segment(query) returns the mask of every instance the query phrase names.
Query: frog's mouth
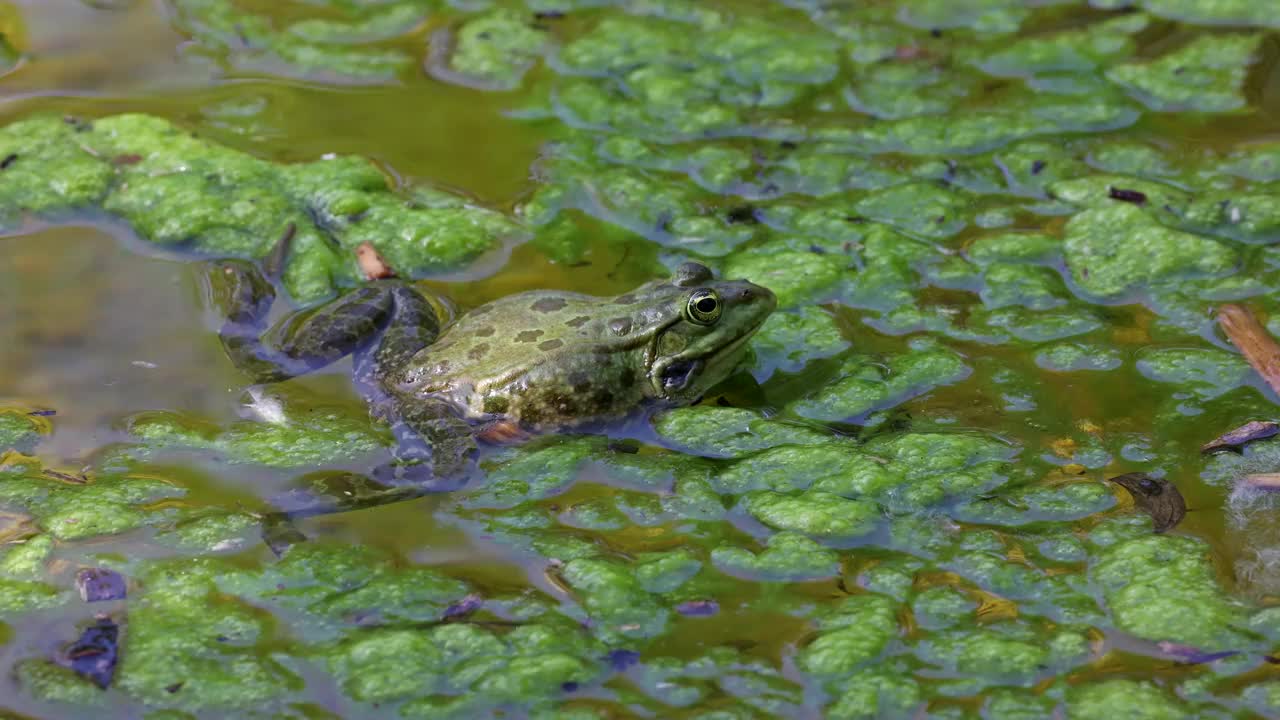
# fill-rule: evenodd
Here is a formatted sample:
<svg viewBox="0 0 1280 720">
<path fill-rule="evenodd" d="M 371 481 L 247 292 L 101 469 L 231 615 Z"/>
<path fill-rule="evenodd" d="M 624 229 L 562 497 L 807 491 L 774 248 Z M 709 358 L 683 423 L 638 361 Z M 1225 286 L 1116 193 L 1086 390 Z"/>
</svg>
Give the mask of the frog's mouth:
<svg viewBox="0 0 1280 720">
<path fill-rule="evenodd" d="M 763 324 L 763 319 L 732 342 L 699 355 L 682 356 L 678 354 L 657 367 L 654 380 L 664 398 L 679 393 L 689 387 L 698 378 L 713 374 L 724 365 L 736 363 L 737 358 L 748 341 Z"/>
</svg>

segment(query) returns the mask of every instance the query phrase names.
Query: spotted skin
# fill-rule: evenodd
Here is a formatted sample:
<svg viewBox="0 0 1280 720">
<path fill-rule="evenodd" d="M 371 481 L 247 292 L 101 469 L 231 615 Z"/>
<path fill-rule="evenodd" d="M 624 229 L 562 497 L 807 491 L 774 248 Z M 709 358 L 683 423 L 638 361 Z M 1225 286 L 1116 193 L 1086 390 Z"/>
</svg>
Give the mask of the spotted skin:
<svg viewBox="0 0 1280 720">
<path fill-rule="evenodd" d="M 688 404 L 733 370 L 745 349 L 745 342 L 775 307 L 774 295 L 766 289 L 744 281 L 716 281 L 704 266 L 685 266 L 671 279 L 650 283 L 612 300 L 570 292 L 541 290 L 505 297 L 464 315 L 445 330 L 437 343 L 420 351 L 392 381 L 399 395 L 442 398 L 463 410 L 465 416 L 479 423 L 506 419 L 535 432 L 614 420 L 644 406 Z M 702 326 L 688 320 L 686 305 L 694 288 L 709 288 L 717 292 L 723 307 L 718 321 Z M 685 369 L 686 384 L 674 388 L 663 383 L 663 369 Z M 494 399 L 500 399 L 503 410 L 494 412 Z"/>
</svg>

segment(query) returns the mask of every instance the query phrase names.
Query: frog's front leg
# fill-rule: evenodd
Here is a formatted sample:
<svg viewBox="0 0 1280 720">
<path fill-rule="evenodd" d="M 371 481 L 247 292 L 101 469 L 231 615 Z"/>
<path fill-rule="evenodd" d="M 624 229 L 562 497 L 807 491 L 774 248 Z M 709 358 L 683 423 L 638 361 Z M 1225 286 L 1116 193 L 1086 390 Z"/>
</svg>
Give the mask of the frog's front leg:
<svg viewBox="0 0 1280 720">
<path fill-rule="evenodd" d="M 261 533 L 264 541 L 276 555 L 281 555 L 290 547 L 308 539 L 294 524 L 295 519 L 366 509 L 414 499 L 440 490 L 429 483 L 407 484 L 393 484 L 381 482 L 362 474 L 344 471 L 319 471 L 296 478 L 289 489 L 272 497 L 269 501 L 273 509 L 261 516 Z"/>
<path fill-rule="evenodd" d="M 434 304 L 411 287 L 392 283 L 385 285 L 390 301 L 389 314 L 378 342 L 367 346 L 354 355 L 354 380 L 364 395 L 383 404 L 390 397 L 384 386 L 398 371 L 406 366 L 414 355 L 434 342 L 442 326 L 449 318 L 449 310 L 442 304 Z"/>
<path fill-rule="evenodd" d="M 293 524 L 294 519 L 366 509 L 409 500 L 430 494 L 457 490 L 467 482 L 478 447 L 470 425 L 456 415 L 454 409 L 441 401 L 418 403 L 404 415 L 393 420 L 392 429 L 397 441 L 393 459 L 374 469 L 372 477 L 345 471 L 312 473 L 298 479 L 292 488 L 269 499 L 273 509 L 262 517 L 262 538 L 278 556 L 293 545 L 306 540 L 306 536 Z"/>
<path fill-rule="evenodd" d="M 259 382 L 276 382 L 321 368 L 368 345 L 389 320 L 395 303 L 393 287 L 377 284 L 358 288 L 315 308 L 294 313 L 269 330 L 265 329 L 267 316 L 276 295 L 273 286 L 252 263 L 241 260 L 223 260 L 213 263 L 206 276 L 210 298 L 227 319 L 218 332 L 223 347 L 234 364 Z"/>
<path fill-rule="evenodd" d="M 407 419 L 394 421 L 392 429 L 400 443 L 393 459 L 375 469 L 370 476 L 348 471 L 318 471 L 297 478 L 286 491 L 270 498 L 272 513 L 293 518 L 308 517 L 380 506 L 429 494 L 456 490 L 467 482 L 477 448 L 469 423 L 452 416 L 452 409 L 439 407 L 434 409 L 420 408 Z"/>
</svg>

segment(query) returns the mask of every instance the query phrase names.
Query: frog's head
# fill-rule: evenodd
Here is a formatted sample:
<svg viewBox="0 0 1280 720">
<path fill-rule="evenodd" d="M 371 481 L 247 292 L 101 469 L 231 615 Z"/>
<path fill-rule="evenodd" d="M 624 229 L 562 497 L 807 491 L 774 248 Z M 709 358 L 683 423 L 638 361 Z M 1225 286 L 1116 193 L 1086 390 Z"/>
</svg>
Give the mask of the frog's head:
<svg viewBox="0 0 1280 720">
<path fill-rule="evenodd" d="M 707 267 L 696 263 L 686 263 L 678 268 L 671 280 L 655 287 L 655 293 L 665 307 L 663 314 L 668 319 L 647 349 L 645 361 L 649 382 L 656 397 L 676 405 L 689 405 L 734 371 L 747 350 L 747 343 L 776 307 L 776 296 L 768 289 L 743 280 L 715 280 Z"/>
</svg>

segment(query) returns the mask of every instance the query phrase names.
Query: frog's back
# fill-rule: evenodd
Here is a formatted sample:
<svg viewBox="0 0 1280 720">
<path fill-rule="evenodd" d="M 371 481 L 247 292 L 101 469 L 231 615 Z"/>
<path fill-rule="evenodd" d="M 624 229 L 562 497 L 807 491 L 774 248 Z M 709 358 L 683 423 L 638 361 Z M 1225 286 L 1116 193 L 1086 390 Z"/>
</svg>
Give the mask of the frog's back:
<svg viewBox="0 0 1280 720">
<path fill-rule="evenodd" d="M 608 364 L 620 376 L 625 373 L 623 354 L 644 339 L 632 333 L 646 320 L 642 303 L 627 303 L 628 297 L 604 298 L 562 291 L 537 290 L 506 297 L 471 310 L 446 329 L 438 340 L 413 361 L 411 370 L 418 376 L 406 378 L 424 392 L 447 396 L 474 414 L 497 412 L 511 414 L 517 409 L 512 403 L 523 402 L 517 395 L 529 395 L 534 383 L 543 391 L 570 394 L 573 386 L 612 384 Z M 590 377 L 589 381 L 570 382 L 573 375 Z"/>
<path fill-rule="evenodd" d="M 601 299 L 579 294 L 555 291 L 532 291 L 506 297 L 478 307 L 464 315 L 451 325 L 425 353 L 428 364 L 427 372 L 437 379 L 430 384 L 450 384 L 458 380 L 460 373 L 479 378 L 506 376 L 539 363 L 545 358 L 571 347 L 591 342 L 593 337 L 591 306 L 600 304 Z"/>
</svg>

